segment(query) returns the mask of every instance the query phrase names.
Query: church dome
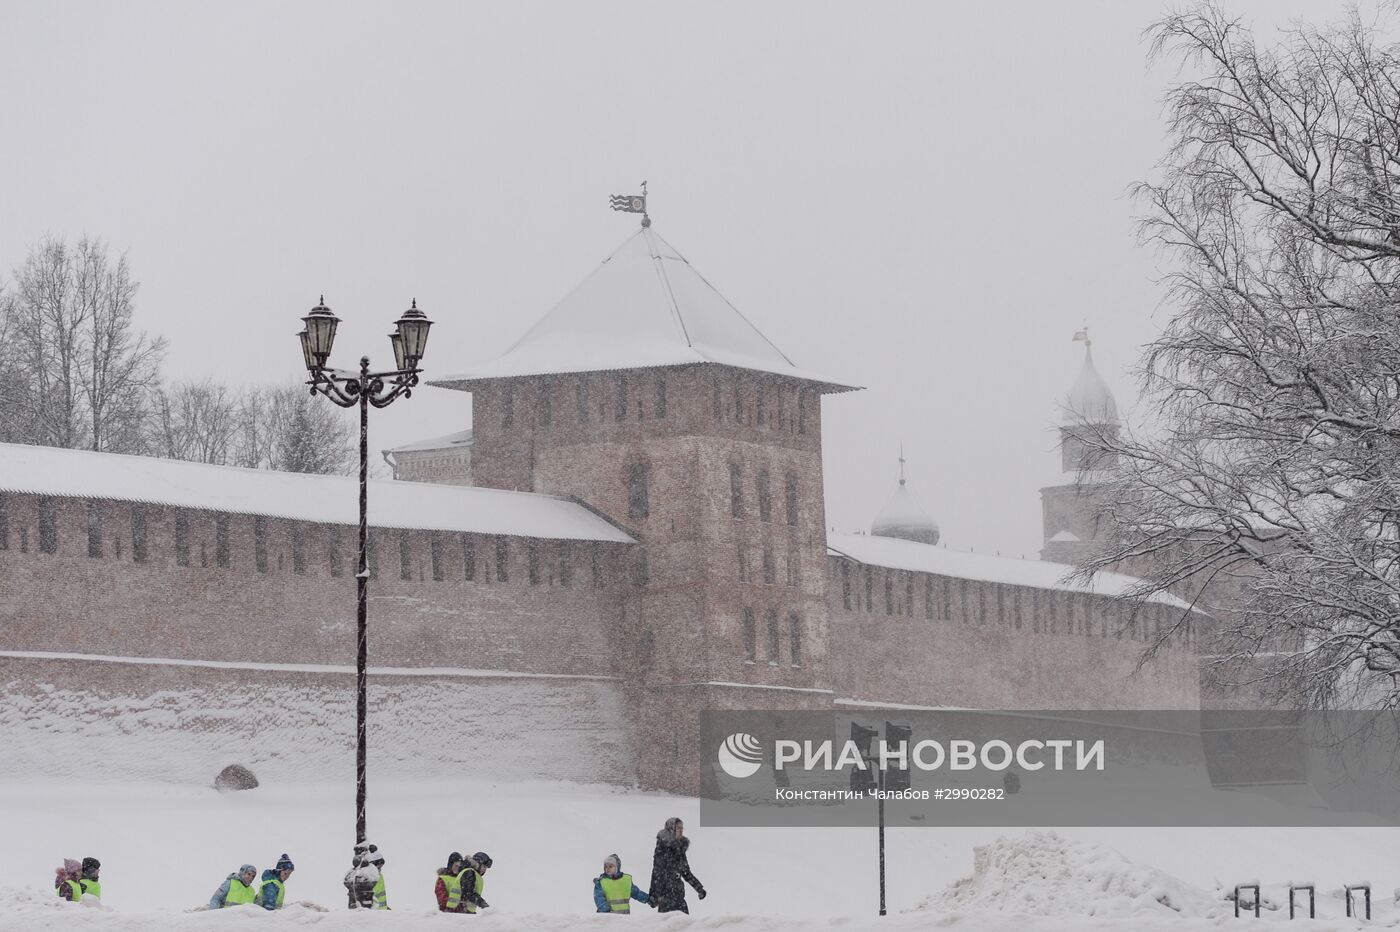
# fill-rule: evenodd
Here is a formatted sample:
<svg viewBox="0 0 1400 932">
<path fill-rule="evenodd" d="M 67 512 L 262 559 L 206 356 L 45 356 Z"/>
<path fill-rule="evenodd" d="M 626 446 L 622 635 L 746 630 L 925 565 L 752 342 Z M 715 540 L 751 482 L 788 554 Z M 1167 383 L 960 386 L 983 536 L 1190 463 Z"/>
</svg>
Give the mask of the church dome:
<svg viewBox="0 0 1400 932">
<path fill-rule="evenodd" d="M 899 484 L 884 505 L 873 522 L 870 532 L 872 536 L 902 539 L 932 545 L 937 544 L 940 538 L 940 530 L 938 525 L 923 507 L 907 484 L 903 474 L 904 460 L 901 454 Z"/>
<path fill-rule="evenodd" d="M 1070 392 L 1065 404 L 1067 418 L 1076 422 L 1095 424 L 1118 424 L 1118 410 L 1112 393 L 1094 366 L 1091 350 L 1086 341 L 1084 365 Z"/>
</svg>

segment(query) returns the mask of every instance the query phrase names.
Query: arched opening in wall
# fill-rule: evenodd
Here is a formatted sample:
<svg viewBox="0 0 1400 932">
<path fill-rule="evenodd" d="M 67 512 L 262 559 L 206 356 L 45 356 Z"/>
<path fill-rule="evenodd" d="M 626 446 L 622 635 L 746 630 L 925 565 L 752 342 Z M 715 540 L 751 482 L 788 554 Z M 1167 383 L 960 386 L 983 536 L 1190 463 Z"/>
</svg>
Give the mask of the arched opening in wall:
<svg viewBox="0 0 1400 932">
<path fill-rule="evenodd" d="M 912 573 L 904 572 L 904 579 L 905 583 L 904 590 L 904 609 L 903 614 L 907 617 L 912 617 L 914 613 L 914 585 Z"/>
<path fill-rule="evenodd" d="M 541 581 L 541 568 L 538 542 L 532 539 L 527 542 L 527 577 L 531 585 L 539 585 Z"/>
<path fill-rule="evenodd" d="M 509 576 L 508 561 L 508 542 L 503 538 L 498 537 L 495 542 L 495 570 L 496 579 L 503 582 L 508 581 Z"/>
<path fill-rule="evenodd" d="M 220 512 L 215 514 L 215 562 L 218 567 L 229 567 L 230 559 L 229 528 L 229 514 Z"/>
<path fill-rule="evenodd" d="M 750 608 L 743 608 L 742 613 L 741 629 L 743 644 L 743 655 L 746 662 L 753 663 L 756 658 L 756 628 L 754 611 Z"/>
<path fill-rule="evenodd" d="M 514 395 L 515 387 L 513 382 L 507 381 L 502 384 L 501 395 L 502 412 L 501 425 L 502 430 L 512 429 L 514 421 Z"/>
<path fill-rule="evenodd" d="M 628 400 L 628 377 L 624 374 L 619 374 L 616 378 L 614 388 L 615 420 L 621 422 L 626 419 Z"/>
<path fill-rule="evenodd" d="M 267 573 L 266 525 L 265 518 L 260 515 L 254 515 L 254 542 L 255 570 L 259 573 Z M 133 534 L 135 534 L 136 522 L 135 515 L 133 515 Z M 133 557 L 135 558 L 136 547 L 133 542 Z M 144 527 L 144 519 L 142 523 Z"/>
<path fill-rule="evenodd" d="M 55 499 L 50 496 L 40 496 L 37 500 L 39 532 L 39 548 L 42 553 L 55 554 L 58 547 L 57 518 L 57 508 Z"/>
<path fill-rule="evenodd" d="M 924 598 L 925 606 L 925 619 L 933 619 L 935 615 L 933 576 L 925 576 Z"/>
<path fill-rule="evenodd" d="M 737 556 L 739 575 L 740 582 L 750 582 L 750 576 L 748 566 L 748 546 L 744 543 L 740 542 L 737 546 Z"/>
<path fill-rule="evenodd" d="M 657 370 L 655 377 L 654 418 L 660 420 L 666 417 L 667 402 L 666 391 L 666 378 L 664 370 Z"/>
<path fill-rule="evenodd" d="M 561 541 L 557 543 L 558 576 L 560 585 L 564 587 L 571 586 L 573 574 L 573 545 L 571 541 Z"/>
<path fill-rule="evenodd" d="M 713 421 L 717 424 L 721 423 L 723 419 L 723 410 L 720 378 L 716 375 L 712 377 L 712 415 Z"/>
<path fill-rule="evenodd" d="M 742 475 L 740 467 L 737 463 L 729 463 L 731 502 L 731 517 L 738 519 L 742 519 L 744 515 L 743 488 Z"/>
<path fill-rule="evenodd" d="M 434 531 L 430 537 L 430 556 L 432 579 L 436 581 L 442 581 L 444 577 L 443 555 L 440 535 Z"/>
<path fill-rule="evenodd" d="M 305 529 L 303 523 L 297 522 L 293 524 L 292 535 L 292 550 L 294 575 L 305 575 L 306 571 L 305 550 Z M 176 533 L 176 541 L 177 563 L 188 566 L 187 526 L 183 514 L 177 514 L 175 527 Z M 181 553 L 183 549 L 183 558 Z"/>
<path fill-rule="evenodd" d="M 772 509 L 770 476 L 767 470 L 761 470 L 758 475 L 756 481 L 759 509 L 759 517 L 762 522 L 771 522 L 771 513 Z"/>
<path fill-rule="evenodd" d="M 409 531 L 401 529 L 398 536 L 398 548 L 400 564 L 400 579 L 405 580 L 412 580 L 412 570 L 411 545 Z"/>
<path fill-rule="evenodd" d="M 763 578 L 764 583 L 768 585 L 774 585 L 776 581 L 775 563 L 774 554 L 771 546 L 764 546 L 762 556 Z"/>
<path fill-rule="evenodd" d="M 883 584 L 885 609 L 886 615 L 892 615 L 894 611 L 893 586 L 893 571 L 885 568 L 882 573 L 883 577 Z"/>
<path fill-rule="evenodd" d="M 766 392 L 764 383 L 761 379 L 756 383 L 755 394 L 755 422 L 757 426 L 765 426 L 766 422 Z"/>
<path fill-rule="evenodd" d="M 841 581 L 841 587 L 843 604 L 843 608 L 847 610 L 852 610 L 851 591 L 850 564 L 844 560 L 840 561 Z"/>
<path fill-rule="evenodd" d="M 88 545 L 87 550 L 89 558 L 99 558 L 103 557 L 102 534 L 103 536 L 101 502 L 94 499 L 89 499 L 86 504 L 87 510 L 87 525 Z"/>
<path fill-rule="evenodd" d="M 177 566 L 189 566 L 190 560 L 189 553 L 188 514 L 181 509 L 176 511 L 174 518 L 174 547 L 176 558 Z M 100 542 L 100 528 L 98 534 Z M 91 548 L 91 538 L 89 542 Z"/>
<path fill-rule="evenodd" d="M 786 521 L 789 526 L 796 526 L 798 522 L 798 492 L 796 476 L 790 472 L 785 475 L 784 501 L 785 500 Z"/>
<path fill-rule="evenodd" d="M 807 427 L 807 390 L 799 387 L 797 400 L 798 408 L 798 434 L 805 434 Z"/>
<path fill-rule="evenodd" d="M 545 378 L 540 381 L 538 389 L 539 393 L 539 408 L 538 421 L 542 430 L 549 430 L 552 425 L 553 383 L 549 378 Z"/>
<path fill-rule="evenodd" d="M 464 533 L 461 538 L 461 545 L 463 560 L 463 577 L 465 581 L 474 581 L 476 577 L 476 567 L 477 563 L 475 538 Z"/>
<path fill-rule="evenodd" d="M 587 376 L 581 375 L 577 379 L 575 386 L 577 413 L 577 420 L 579 424 L 586 424 L 589 419 L 589 385 Z"/>
<path fill-rule="evenodd" d="M 649 513 L 649 469 L 645 463 L 635 463 L 629 467 L 627 483 L 628 507 L 629 519 L 638 520 L 647 518 Z"/>
<path fill-rule="evenodd" d="M 779 664 L 780 640 L 777 610 L 769 608 L 766 612 L 767 645 L 768 649 L 767 659 L 770 665 L 775 665 Z"/>
<path fill-rule="evenodd" d="M 332 577 L 339 578 L 343 573 L 342 553 L 340 553 L 340 528 L 326 528 L 326 565 L 329 565 Z"/>
<path fill-rule="evenodd" d="M 796 667 L 802 666 L 802 635 L 800 619 L 796 612 L 791 612 L 788 617 L 790 658 L 791 666 Z"/>
<path fill-rule="evenodd" d="M 873 612 L 873 569 L 868 565 L 864 567 L 864 606 L 867 613 Z"/>
</svg>

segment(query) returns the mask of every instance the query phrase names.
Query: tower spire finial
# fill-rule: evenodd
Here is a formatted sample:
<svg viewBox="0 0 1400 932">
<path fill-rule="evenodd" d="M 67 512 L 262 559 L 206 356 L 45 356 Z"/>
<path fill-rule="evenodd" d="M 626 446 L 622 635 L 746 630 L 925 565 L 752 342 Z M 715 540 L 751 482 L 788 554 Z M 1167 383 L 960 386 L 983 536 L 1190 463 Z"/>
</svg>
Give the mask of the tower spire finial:
<svg viewBox="0 0 1400 932">
<path fill-rule="evenodd" d="M 900 486 L 904 486 L 906 483 L 905 472 L 905 460 L 903 444 L 901 440 L 900 444 L 899 467 L 899 482 Z"/>
</svg>

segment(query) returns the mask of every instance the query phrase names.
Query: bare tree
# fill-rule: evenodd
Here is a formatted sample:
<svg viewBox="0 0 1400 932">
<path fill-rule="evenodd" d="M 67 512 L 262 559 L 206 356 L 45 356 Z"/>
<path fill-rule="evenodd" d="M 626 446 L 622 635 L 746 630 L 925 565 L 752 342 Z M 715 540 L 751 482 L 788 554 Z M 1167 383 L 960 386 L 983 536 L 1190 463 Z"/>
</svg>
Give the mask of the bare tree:
<svg viewBox="0 0 1400 932">
<path fill-rule="evenodd" d="M 228 464 L 235 445 L 238 413 L 235 399 L 226 386 L 207 378 L 199 382 L 185 381 L 159 390 L 156 395 L 151 429 L 153 452 L 158 456 L 213 464 Z"/>
<path fill-rule="evenodd" d="M 134 329 L 134 299 L 139 284 L 131 279 L 125 256 L 113 263 L 103 242 L 85 237 L 71 247 L 62 238 L 46 237 L 15 272 L 14 288 L 2 307 L 9 383 L 5 391 L 7 437 L 21 442 L 122 452 L 144 452 L 145 430 L 151 394 L 157 388 L 165 341 Z"/>
<path fill-rule="evenodd" d="M 242 466 L 311 473 L 349 473 L 355 463 L 351 429 L 343 410 L 311 395 L 301 382 L 290 382 L 276 387 L 249 387 L 242 392 L 237 407 L 237 437 L 232 463 Z"/>
<path fill-rule="evenodd" d="M 1400 704 L 1400 251 L 1400 52 L 1354 15 L 1338 25 L 1295 28 L 1269 49 L 1213 5 L 1169 15 L 1150 29 L 1155 55 L 1172 57 L 1199 76 L 1175 85 L 1167 96 L 1173 142 L 1159 180 L 1137 189 L 1149 208 L 1141 230 L 1167 257 L 1170 319 L 1161 337 L 1147 348 L 1140 371 L 1149 421 L 1134 431 L 1095 430 L 1090 442 L 1118 465 L 1106 510 L 1116 532 L 1086 571 L 1129 565 L 1144 577 L 1136 595 L 1170 591 L 1192 598 L 1221 622 L 1222 665 L 1243 681 L 1294 692 L 1310 704 L 1358 702 L 1358 692 Z"/>
</svg>

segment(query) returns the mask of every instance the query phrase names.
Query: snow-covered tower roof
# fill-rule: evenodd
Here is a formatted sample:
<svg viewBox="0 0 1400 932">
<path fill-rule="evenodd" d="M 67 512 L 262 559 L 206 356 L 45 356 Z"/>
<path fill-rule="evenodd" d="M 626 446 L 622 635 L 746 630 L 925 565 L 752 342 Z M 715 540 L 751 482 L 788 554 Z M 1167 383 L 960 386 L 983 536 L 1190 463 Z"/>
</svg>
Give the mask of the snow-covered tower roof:
<svg viewBox="0 0 1400 932">
<path fill-rule="evenodd" d="M 732 305 L 687 260 L 648 225 L 632 235 L 500 357 L 470 370 L 432 380 L 431 385 L 468 390 L 473 381 L 536 375 L 702 364 L 719 364 L 819 383 L 823 391 L 836 392 L 857 388 L 797 366 Z"/>
<path fill-rule="evenodd" d="M 938 543 L 940 536 L 939 526 L 927 512 L 909 487 L 904 474 L 905 459 L 902 451 L 899 459 L 900 475 L 898 484 L 872 523 L 871 536 L 901 539 L 933 545 Z"/>
<path fill-rule="evenodd" d="M 1081 331 L 1085 345 L 1085 354 L 1083 366 L 1065 402 L 1065 417 L 1068 422 L 1095 424 L 1119 424 L 1117 405 L 1112 393 L 1094 366 L 1091 347 L 1086 331 Z"/>
</svg>

